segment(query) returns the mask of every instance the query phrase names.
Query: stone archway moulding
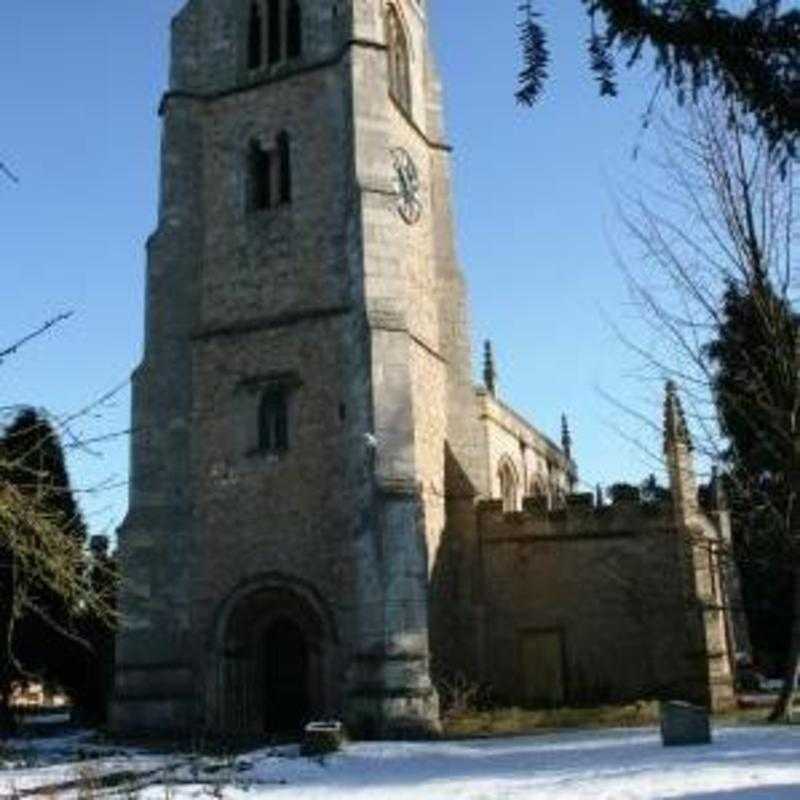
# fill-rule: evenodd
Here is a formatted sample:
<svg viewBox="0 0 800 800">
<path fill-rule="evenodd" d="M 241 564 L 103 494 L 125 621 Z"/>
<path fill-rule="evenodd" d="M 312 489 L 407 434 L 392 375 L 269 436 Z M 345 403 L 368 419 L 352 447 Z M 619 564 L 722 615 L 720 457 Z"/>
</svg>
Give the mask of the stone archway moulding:
<svg viewBox="0 0 800 800">
<path fill-rule="evenodd" d="M 224 645 L 225 634 L 231 615 L 242 601 L 255 592 L 274 590 L 290 591 L 309 606 L 322 624 L 326 639 L 334 644 L 338 644 L 339 638 L 334 616 L 327 602 L 311 583 L 295 576 L 279 572 L 269 572 L 252 576 L 240 583 L 220 604 L 215 615 L 211 633 L 211 639 L 208 643 L 210 652 L 219 653 Z"/>
</svg>

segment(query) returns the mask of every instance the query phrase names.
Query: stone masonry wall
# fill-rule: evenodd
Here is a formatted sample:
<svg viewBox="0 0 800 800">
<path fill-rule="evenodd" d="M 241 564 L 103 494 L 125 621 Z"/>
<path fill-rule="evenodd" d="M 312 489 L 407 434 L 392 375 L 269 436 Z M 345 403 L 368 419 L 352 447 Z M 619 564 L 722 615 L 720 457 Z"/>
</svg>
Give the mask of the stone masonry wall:
<svg viewBox="0 0 800 800">
<path fill-rule="evenodd" d="M 226 689 L 221 680 L 228 655 L 223 627 L 233 610 L 228 603 L 244 587 L 281 583 L 313 604 L 313 614 L 324 619 L 324 702 L 316 714 L 344 715 L 352 660 L 358 647 L 357 592 L 380 607 L 382 588 L 358 572 L 360 542 L 375 540 L 371 471 L 374 461 L 364 436 L 373 429 L 370 343 L 363 306 L 361 204 L 353 182 L 353 129 L 349 59 L 340 50 L 317 47 L 325 20 L 331 21 L 329 4 L 305 3 L 304 64 L 287 65 L 243 84 L 237 55 L 242 48 L 240 3 L 191 0 L 174 25 L 172 92 L 165 98 L 160 225 L 151 250 L 145 361 L 137 374 L 134 405 L 141 431 L 134 440 L 131 510 L 123 542 L 125 575 L 132 589 L 122 597 L 131 622 L 120 636 L 115 724 L 122 729 L 185 730 L 202 726 L 219 731 Z M 246 208 L 246 159 L 249 140 L 273 141 L 280 130 L 289 134 L 292 170 L 292 203 L 254 213 Z M 258 388 L 275 379 L 290 383 L 288 452 L 278 455 L 257 452 Z M 301 68 L 335 51 L 338 59 L 314 69 Z"/>
<path fill-rule="evenodd" d="M 384 615 L 379 628 L 377 618 L 364 627 L 361 646 L 386 655 L 383 665 L 364 672 L 363 684 L 386 685 L 386 698 L 378 701 L 396 717 L 407 715 L 409 719 L 435 716 L 436 702 L 428 674 L 429 635 L 428 576 L 434 564 L 444 524 L 445 447 L 448 424 L 448 375 L 453 366 L 443 351 L 440 283 L 444 272 L 459 270 L 440 256 L 444 252 L 452 253 L 452 243 L 443 243 L 437 218 L 450 210 L 434 201 L 449 195 L 449 186 L 440 185 L 441 173 L 433 170 L 434 156 L 444 145 L 435 138 L 441 131 L 428 129 L 429 113 L 427 94 L 434 75 L 426 62 L 428 55 L 426 21 L 421 6 L 408 0 L 396 4 L 409 40 L 412 107 L 404 111 L 389 97 L 386 52 L 365 43 L 384 42 L 384 3 L 354 2 L 354 37 L 365 45 L 355 47 L 352 54 L 356 181 L 362 192 L 364 302 L 371 333 L 372 377 L 377 484 L 382 499 L 379 536 L 384 544 L 381 558 L 374 566 L 382 576 Z M 422 214 L 417 224 L 409 225 L 399 216 L 393 152 L 398 147 L 410 155 L 419 173 Z"/>
<path fill-rule="evenodd" d="M 479 511 L 480 551 L 478 568 L 480 585 L 476 611 L 479 661 L 478 676 L 506 701 L 526 703 L 525 670 L 521 661 L 523 637 L 541 632 L 555 632 L 563 641 L 563 701 L 569 704 L 597 703 L 653 697 L 687 697 L 687 659 L 691 659 L 695 680 L 707 680 L 714 654 L 692 652 L 688 598 L 682 563 L 683 554 L 671 507 L 651 508 L 622 504 L 597 511 L 574 505 L 562 513 L 542 513 L 530 504 L 526 512 L 504 515 L 498 501 L 481 504 Z"/>
<path fill-rule="evenodd" d="M 477 412 L 485 439 L 485 454 L 489 479 L 488 494 L 492 499 L 502 497 L 499 473 L 502 462 L 511 463 L 516 474 L 518 485 L 518 510 L 521 509 L 522 498 L 540 492 L 550 495 L 559 494 L 563 497 L 569 492 L 569 481 L 568 472 L 574 470 L 574 466 L 569 464 L 560 449 L 518 414 L 483 389 L 479 389 L 476 394 Z"/>
<path fill-rule="evenodd" d="M 464 470 L 463 498 L 480 482 L 479 443 L 473 413 L 465 288 L 454 253 L 447 146 L 442 140 L 440 85 L 430 55 L 424 6 L 414 0 L 395 0 L 409 43 L 412 107 L 404 110 L 389 96 L 383 2 L 304 0 L 302 57 L 248 71 L 245 50 L 248 4 L 232 0 L 190 0 L 174 20 L 170 89 L 163 102 L 162 196 L 158 229 L 150 249 L 146 357 L 136 377 L 131 510 L 122 541 L 124 572 L 131 581 L 122 603 L 136 624 L 120 635 L 116 714 L 117 728 L 258 732 L 265 712 L 247 708 L 264 700 L 252 685 L 265 650 L 262 625 L 282 610 L 302 628 L 313 655 L 314 713 L 339 716 L 363 735 L 417 735 L 437 728 L 439 706 L 429 675 L 429 580 L 438 563 L 445 520 L 445 480 Z M 254 140 L 267 149 L 281 132 L 289 136 L 292 202 L 256 212 L 247 206 L 248 148 Z M 260 392 L 277 383 L 288 391 L 289 448 L 281 453 L 259 451 L 257 424 Z M 400 218 L 393 149 L 404 148 L 419 169 L 422 218 L 413 226 Z"/>
<path fill-rule="evenodd" d="M 358 533 L 358 515 L 352 512 L 365 504 L 359 488 L 365 480 L 367 464 L 362 432 L 364 420 L 348 384 L 358 385 L 358 361 L 353 359 L 360 337 L 357 324 L 349 317 L 311 321 L 245 336 L 217 337 L 198 344 L 195 361 L 196 396 L 195 413 L 198 421 L 194 443 L 196 478 L 199 488 L 195 509 L 197 524 L 196 549 L 201 554 L 193 585 L 193 628 L 209 633 L 201 637 L 198 658 L 214 650 L 215 621 L 221 603 L 243 583 L 254 582 L 260 575 L 282 575 L 287 582 L 309 583 L 333 615 L 341 647 L 330 653 L 332 674 L 327 712 L 341 715 L 344 705 L 345 671 L 354 638 L 355 575 L 350 545 Z M 290 450 L 279 456 L 258 452 L 255 424 L 258 398 L 243 382 L 265 368 L 297 375 L 299 383 L 292 393 L 289 406 Z M 349 414 L 343 421 L 338 411 L 343 403 Z M 319 348 L 318 339 L 328 341 L 328 347 Z M 364 453 L 361 464 L 353 454 Z"/>
</svg>

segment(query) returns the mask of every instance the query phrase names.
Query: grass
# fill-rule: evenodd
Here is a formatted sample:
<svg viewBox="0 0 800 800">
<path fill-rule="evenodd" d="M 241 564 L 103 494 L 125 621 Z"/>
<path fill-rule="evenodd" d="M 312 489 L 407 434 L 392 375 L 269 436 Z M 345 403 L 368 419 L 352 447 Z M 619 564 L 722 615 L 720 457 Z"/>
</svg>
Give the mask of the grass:
<svg viewBox="0 0 800 800">
<path fill-rule="evenodd" d="M 443 724 L 445 737 L 460 738 L 500 737 L 514 735 L 542 733 L 562 729 L 592 729 L 653 726 L 659 724 L 659 707 L 657 702 L 643 701 L 634 704 L 585 708 L 566 708 L 535 710 L 516 708 L 500 708 L 482 711 L 467 711 L 445 719 Z M 715 722 L 726 724 L 766 724 L 768 709 L 734 709 L 714 717 Z"/>
<path fill-rule="evenodd" d="M 593 708 L 566 708 L 531 710 L 519 708 L 500 708 L 483 711 L 468 711 L 444 720 L 444 732 L 446 736 L 459 737 L 503 736 L 573 728 L 639 727 L 656 724 L 658 720 L 658 704 L 652 701 L 620 706 L 605 706 Z"/>
</svg>

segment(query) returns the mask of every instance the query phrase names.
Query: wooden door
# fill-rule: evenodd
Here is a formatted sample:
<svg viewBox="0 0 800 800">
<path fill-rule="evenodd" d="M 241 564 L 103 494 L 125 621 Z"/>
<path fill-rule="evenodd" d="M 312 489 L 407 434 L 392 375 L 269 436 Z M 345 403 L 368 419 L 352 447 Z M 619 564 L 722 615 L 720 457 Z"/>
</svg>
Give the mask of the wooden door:
<svg viewBox="0 0 800 800">
<path fill-rule="evenodd" d="M 303 725 L 309 721 L 309 655 L 306 639 L 299 627 L 289 619 L 279 619 L 268 628 L 265 635 L 265 730 L 272 733 L 299 735 Z"/>
<path fill-rule="evenodd" d="M 522 698 L 526 705 L 551 708 L 563 705 L 565 700 L 563 632 L 556 630 L 549 631 L 525 631 L 520 634 L 520 654 L 521 688 Z"/>
</svg>

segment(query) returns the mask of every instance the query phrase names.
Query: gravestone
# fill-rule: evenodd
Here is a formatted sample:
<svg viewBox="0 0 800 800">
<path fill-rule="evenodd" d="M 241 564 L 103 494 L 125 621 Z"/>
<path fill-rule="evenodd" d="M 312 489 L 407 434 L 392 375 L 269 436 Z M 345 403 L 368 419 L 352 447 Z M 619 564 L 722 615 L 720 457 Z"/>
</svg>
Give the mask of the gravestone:
<svg viewBox="0 0 800 800">
<path fill-rule="evenodd" d="M 704 708 L 683 702 L 670 701 L 661 703 L 660 710 L 662 742 L 664 746 L 684 746 L 710 744 L 712 740 L 710 722 L 708 711 Z"/>
<path fill-rule="evenodd" d="M 344 732 L 343 725 L 339 722 L 312 722 L 305 727 L 303 741 L 301 748 L 301 754 L 310 757 L 321 757 L 336 752 L 341 749 L 344 742 Z"/>
</svg>

